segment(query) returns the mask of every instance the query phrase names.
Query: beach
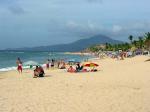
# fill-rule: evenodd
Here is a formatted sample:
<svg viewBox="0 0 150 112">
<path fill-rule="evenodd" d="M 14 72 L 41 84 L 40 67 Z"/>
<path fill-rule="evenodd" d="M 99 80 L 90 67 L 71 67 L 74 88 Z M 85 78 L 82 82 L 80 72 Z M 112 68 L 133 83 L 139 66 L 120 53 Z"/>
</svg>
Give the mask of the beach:
<svg viewBox="0 0 150 112">
<path fill-rule="evenodd" d="M 24 70 L 22 74 L 20 74 L 16 71 L 12 71 L 0 73 L 0 112 L 149 112 L 150 110 L 150 94 L 149 96 L 150 90 L 150 61 L 145 62 L 145 60 L 149 59 L 150 57 L 146 56 L 137 56 L 132 58 L 128 58 L 124 60 L 119 60 L 108 58 L 100 60 L 101 59 L 97 59 L 91 60 L 100 65 L 97 72 L 75 73 L 69 73 L 64 70 L 56 69 L 45 70 L 46 76 L 42 78 L 33 78 L 33 70 Z"/>
</svg>

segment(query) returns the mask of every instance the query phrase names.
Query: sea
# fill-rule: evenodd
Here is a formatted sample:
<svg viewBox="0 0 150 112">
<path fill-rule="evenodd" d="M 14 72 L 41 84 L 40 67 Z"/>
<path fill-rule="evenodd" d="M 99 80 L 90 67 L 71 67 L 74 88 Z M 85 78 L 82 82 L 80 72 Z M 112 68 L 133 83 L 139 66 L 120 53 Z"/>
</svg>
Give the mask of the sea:
<svg viewBox="0 0 150 112">
<path fill-rule="evenodd" d="M 76 60 L 80 62 L 81 61 L 83 61 L 93 57 L 94 56 L 86 55 L 80 55 L 70 54 L 62 52 L 30 52 L 18 51 L 20 52 L 12 51 L 0 51 L 0 72 L 3 72 L 12 70 L 16 70 L 17 66 L 16 63 L 16 59 L 19 57 L 23 63 L 25 63 L 29 61 L 33 61 L 38 63 L 40 65 L 44 65 L 48 58 L 49 59 L 60 60 L 62 59 L 66 61 L 66 62 L 70 60 Z M 23 64 L 23 68 L 27 68 L 29 67 Z"/>
</svg>

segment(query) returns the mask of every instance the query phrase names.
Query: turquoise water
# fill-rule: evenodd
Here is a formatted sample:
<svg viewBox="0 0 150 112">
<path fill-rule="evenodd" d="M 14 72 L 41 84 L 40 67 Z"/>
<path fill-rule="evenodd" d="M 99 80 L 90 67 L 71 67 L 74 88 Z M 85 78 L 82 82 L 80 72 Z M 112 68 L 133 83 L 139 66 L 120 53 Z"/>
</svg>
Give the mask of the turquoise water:
<svg viewBox="0 0 150 112">
<path fill-rule="evenodd" d="M 47 59 L 54 59 L 56 60 L 61 59 L 65 59 L 66 61 L 69 60 L 73 60 L 71 59 L 82 61 L 88 58 L 90 58 L 90 56 L 83 56 L 77 55 L 73 55 L 62 53 L 42 52 L 22 52 L 6 51 L 2 51 L 4 52 L 0 52 L 0 71 L 7 71 L 11 70 L 16 69 L 16 61 L 17 57 L 20 57 L 23 63 L 29 61 L 35 61 L 42 65 L 43 64 L 45 63 Z"/>
</svg>

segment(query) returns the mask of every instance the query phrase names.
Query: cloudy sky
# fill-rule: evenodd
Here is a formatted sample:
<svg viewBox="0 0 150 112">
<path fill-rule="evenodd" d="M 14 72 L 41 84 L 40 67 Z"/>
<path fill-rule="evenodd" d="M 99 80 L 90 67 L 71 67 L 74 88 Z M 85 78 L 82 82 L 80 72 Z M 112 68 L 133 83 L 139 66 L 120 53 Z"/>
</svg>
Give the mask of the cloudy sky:
<svg viewBox="0 0 150 112">
<path fill-rule="evenodd" d="M 50 45 L 62 43 L 67 43 L 72 42 L 79 39 L 86 38 L 94 35 L 101 34 L 111 37 L 115 39 L 120 40 L 127 41 L 130 34 L 137 36 L 143 35 L 146 32 L 150 31 L 150 6 L 149 8 L 150 0 L 0 0 L 0 49 L 10 48 L 27 47 L 43 45 Z"/>
</svg>

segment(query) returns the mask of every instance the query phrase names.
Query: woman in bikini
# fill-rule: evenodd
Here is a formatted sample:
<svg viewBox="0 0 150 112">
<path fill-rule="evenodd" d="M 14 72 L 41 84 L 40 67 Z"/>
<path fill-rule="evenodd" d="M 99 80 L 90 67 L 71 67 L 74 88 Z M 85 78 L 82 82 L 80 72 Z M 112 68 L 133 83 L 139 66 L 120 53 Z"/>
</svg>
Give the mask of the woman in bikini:
<svg viewBox="0 0 150 112">
<path fill-rule="evenodd" d="M 17 67 L 17 69 L 19 73 L 22 73 L 22 62 L 20 58 L 18 57 L 16 61 Z"/>
</svg>

